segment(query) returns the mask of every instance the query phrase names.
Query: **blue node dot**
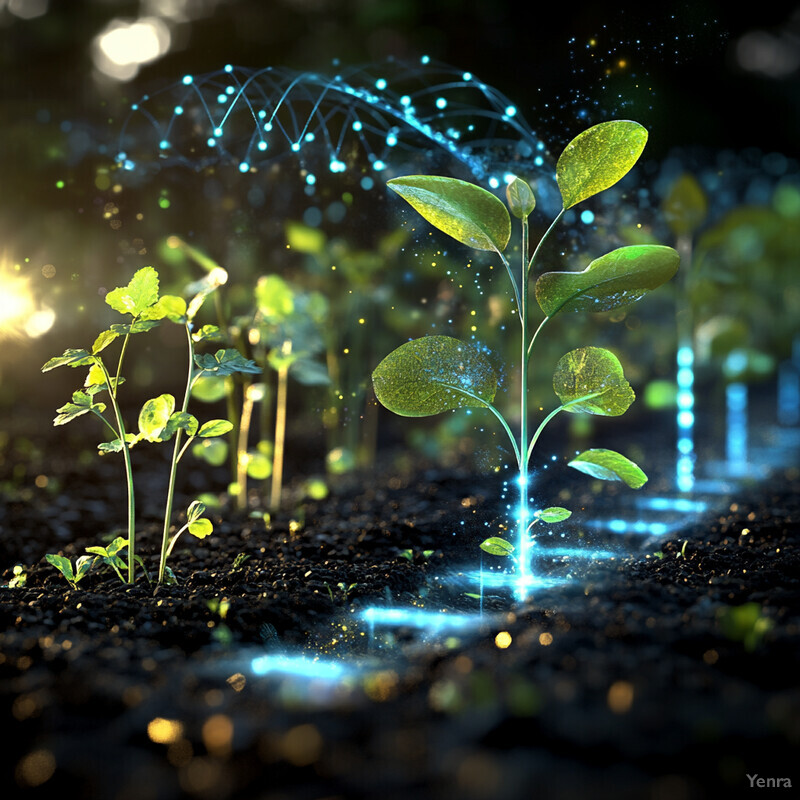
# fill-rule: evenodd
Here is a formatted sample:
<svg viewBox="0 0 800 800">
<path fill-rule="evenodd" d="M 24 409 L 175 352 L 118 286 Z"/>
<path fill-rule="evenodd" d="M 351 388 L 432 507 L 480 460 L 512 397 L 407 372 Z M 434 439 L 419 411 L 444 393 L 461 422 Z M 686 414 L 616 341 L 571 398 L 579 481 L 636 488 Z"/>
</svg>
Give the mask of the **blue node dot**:
<svg viewBox="0 0 800 800">
<path fill-rule="evenodd" d="M 447 107 L 447 101 L 444 97 L 440 97 L 436 100 L 435 104 L 437 108 L 442 109 L 443 109 Z"/>
<path fill-rule="evenodd" d="M 182 106 L 178 105 L 179 106 L 175 106 L 174 111 L 175 115 L 181 115 L 185 112 Z"/>
<path fill-rule="evenodd" d="M 312 174 L 308 174 L 305 179 L 306 184 L 310 185 L 314 185 L 316 182 L 316 176 Z"/>
<path fill-rule="evenodd" d="M 232 86 L 228 86 L 225 90 L 226 94 L 230 95 L 234 94 L 235 90 L 236 89 Z"/>
<path fill-rule="evenodd" d="M 391 147 L 395 146 L 397 143 L 397 139 L 396 135 L 392 133 L 393 134 L 389 134 L 386 138 L 386 144 Z"/>
<path fill-rule="evenodd" d="M 127 171 L 133 171 L 135 168 L 135 162 L 129 159 L 126 159 L 123 164 L 123 168 Z"/>
<path fill-rule="evenodd" d="M 381 160 L 378 159 L 373 162 L 373 169 L 377 171 L 380 171 L 386 168 L 386 167 L 385 163 Z"/>
<path fill-rule="evenodd" d="M 466 82 L 472 80 L 473 75 L 469 72 L 464 72 L 462 76 L 462 79 Z"/>
<path fill-rule="evenodd" d="M 266 142 L 264 141 L 260 141 L 257 146 L 257 148 L 261 151 L 262 151 L 266 150 L 268 146 Z"/>
<path fill-rule="evenodd" d="M 161 140 L 159 144 L 160 149 L 167 149 L 170 147 L 170 143 L 166 140 Z"/>
<path fill-rule="evenodd" d="M 687 428 L 691 428 L 694 424 L 695 419 L 694 415 L 691 411 L 686 410 L 679 412 L 677 420 L 679 427 L 686 429 Z"/>
<path fill-rule="evenodd" d="M 264 130 L 268 132 L 272 130 L 273 126 L 271 122 L 267 122 L 264 126 Z"/>
<path fill-rule="evenodd" d="M 303 215 L 303 222 L 310 227 L 318 227 L 322 221 L 322 213 L 320 209 L 315 207 L 307 208 Z"/>
<path fill-rule="evenodd" d="M 537 150 L 541 150 L 540 151 L 544 150 L 544 142 L 541 141 L 537 143 Z"/>
<path fill-rule="evenodd" d="M 510 184 L 514 181 L 516 177 L 514 174 L 510 173 L 506 173 L 503 179 L 506 184 Z"/>
<path fill-rule="evenodd" d="M 378 90 L 382 90 L 386 89 L 387 85 L 387 81 L 384 79 L 379 79 L 375 82 L 375 86 Z"/>
<path fill-rule="evenodd" d="M 298 142 L 293 142 L 291 146 L 291 150 L 294 152 L 298 152 L 300 149 L 300 143 Z"/>
<path fill-rule="evenodd" d="M 117 154 L 116 159 L 118 162 L 122 162 L 126 160 L 127 158 L 127 154 L 125 151 L 121 151 Z"/>
<path fill-rule="evenodd" d="M 499 188 L 500 184 L 500 181 L 495 177 L 491 177 L 488 182 L 491 188 L 495 189 Z"/>
<path fill-rule="evenodd" d="M 409 106 L 411 102 L 411 100 L 410 96 L 406 95 L 405 95 L 400 98 L 400 103 L 405 107 Z"/>
<path fill-rule="evenodd" d="M 245 162 L 241 162 L 239 166 L 239 171 L 243 173 L 245 173 L 249 171 L 250 167 L 249 163 Z"/>
<path fill-rule="evenodd" d="M 182 82 L 184 85 L 188 85 L 192 83 L 193 81 L 193 76 L 189 74 L 187 74 L 182 78 Z"/>
<path fill-rule="evenodd" d="M 585 224 L 589 225 L 594 222 L 595 216 L 592 211 L 587 209 L 582 212 L 580 216 L 581 221 Z"/>
<path fill-rule="evenodd" d="M 329 166 L 330 171 L 336 173 L 345 171 L 346 165 L 341 161 L 337 159 L 331 159 Z"/>
<path fill-rule="evenodd" d="M 209 137 L 206 142 L 208 147 L 214 147 L 216 144 L 216 139 L 212 137 Z"/>
<path fill-rule="evenodd" d="M 217 101 L 219 104 L 223 104 L 227 102 L 228 98 L 227 94 L 221 93 L 217 96 Z"/>
<path fill-rule="evenodd" d="M 132 104 L 131 109 L 133 111 L 135 111 L 139 109 L 139 105 L 137 104 Z"/>
<path fill-rule="evenodd" d="M 537 166 L 542 166 L 544 162 L 542 156 L 536 156 L 534 160 L 534 164 Z"/>
<path fill-rule="evenodd" d="M 215 137 L 219 137 L 223 135 L 223 129 L 220 127 L 216 127 L 213 132 Z"/>
<path fill-rule="evenodd" d="M 262 110 L 259 110 L 258 115 L 259 119 L 263 119 L 266 117 L 267 113 L 264 109 L 260 109 Z"/>
<path fill-rule="evenodd" d="M 361 179 L 360 184 L 362 189 L 368 191 L 374 187 L 374 180 L 370 177 L 366 176 Z"/>
<path fill-rule="evenodd" d="M 232 65 L 230 64 L 226 64 L 224 67 L 224 71 L 228 73 L 231 73 L 233 69 Z"/>
<path fill-rule="evenodd" d="M 505 110 L 505 114 L 509 117 L 512 117 L 516 115 L 517 111 L 516 107 L 512 105 L 508 105 Z"/>
<path fill-rule="evenodd" d="M 430 57 L 426 55 L 423 55 L 420 60 L 423 65 L 428 64 L 430 60 Z"/>
<path fill-rule="evenodd" d="M 361 131 L 363 127 L 363 125 L 361 121 L 357 120 L 352 123 L 352 130 L 357 131 Z"/>
<path fill-rule="evenodd" d="M 315 138 L 315 134 L 313 132 L 309 132 L 304 137 L 306 142 L 313 142 Z"/>
</svg>

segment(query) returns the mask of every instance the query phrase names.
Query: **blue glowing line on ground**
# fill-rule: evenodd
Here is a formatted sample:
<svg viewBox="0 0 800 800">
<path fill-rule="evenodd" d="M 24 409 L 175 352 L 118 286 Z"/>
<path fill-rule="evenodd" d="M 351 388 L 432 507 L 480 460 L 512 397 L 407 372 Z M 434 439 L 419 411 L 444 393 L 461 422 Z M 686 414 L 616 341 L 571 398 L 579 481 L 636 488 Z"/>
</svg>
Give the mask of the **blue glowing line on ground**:
<svg viewBox="0 0 800 800">
<path fill-rule="evenodd" d="M 553 588 L 569 582 L 570 578 L 560 577 L 538 577 L 532 575 L 523 580 L 519 573 L 495 572 L 476 570 L 464 574 L 464 578 L 472 585 L 480 585 L 482 589 L 501 588 L 510 588 L 519 592 L 524 590 L 525 594 L 529 594 L 532 590 Z"/>
<path fill-rule="evenodd" d="M 679 497 L 653 497 L 640 499 L 636 501 L 636 507 L 662 511 L 674 511 L 686 513 L 700 513 L 708 509 L 708 503 L 702 501 Z"/>
<path fill-rule="evenodd" d="M 271 655 L 264 655 L 253 659 L 251 663 L 251 669 L 255 675 L 280 674 L 303 678 L 338 681 L 355 671 L 353 666 L 334 660 L 303 656 Z"/>
<path fill-rule="evenodd" d="M 563 559 L 604 560 L 623 557 L 625 554 L 609 550 L 577 547 L 548 547 L 537 548 L 536 553 L 536 557 L 542 559 Z"/>
<path fill-rule="evenodd" d="M 359 618 L 373 626 L 398 627 L 410 627 L 431 632 L 436 632 L 449 629 L 473 629 L 486 619 L 480 615 L 470 614 L 465 615 L 442 611 L 433 611 L 415 608 L 397 608 L 369 607 L 359 614 Z"/>
<path fill-rule="evenodd" d="M 726 388 L 727 429 L 726 434 L 726 458 L 730 464 L 746 464 L 748 457 L 748 421 L 747 416 L 748 398 L 747 385 L 736 382 L 729 384 Z"/>
<path fill-rule="evenodd" d="M 354 150 L 361 152 L 375 172 L 400 162 L 394 150 L 423 151 L 439 150 L 462 162 L 474 176 L 499 187 L 498 177 L 512 164 L 533 172 L 533 151 L 544 151 L 543 144 L 507 97 L 469 74 L 427 60 L 413 65 L 391 60 L 385 63 L 337 70 L 334 76 L 275 67 L 252 69 L 230 65 L 202 76 L 187 76 L 165 89 L 149 94 L 133 105 L 119 136 L 116 161 L 127 172 L 179 164 L 199 169 L 219 163 L 246 164 L 249 172 L 289 151 L 297 153 L 316 142 L 317 152 L 326 153 L 331 171 L 337 172 Z M 552 172 L 543 165 L 539 177 L 552 179 Z"/>
<path fill-rule="evenodd" d="M 650 535 L 657 536 L 665 535 L 674 530 L 676 530 L 682 526 L 682 522 L 669 523 L 663 522 L 649 522 L 641 521 L 631 522 L 621 519 L 612 519 L 610 520 L 592 520 L 587 522 L 587 526 L 602 530 L 607 530 L 613 533 L 624 534 Z"/>
</svg>

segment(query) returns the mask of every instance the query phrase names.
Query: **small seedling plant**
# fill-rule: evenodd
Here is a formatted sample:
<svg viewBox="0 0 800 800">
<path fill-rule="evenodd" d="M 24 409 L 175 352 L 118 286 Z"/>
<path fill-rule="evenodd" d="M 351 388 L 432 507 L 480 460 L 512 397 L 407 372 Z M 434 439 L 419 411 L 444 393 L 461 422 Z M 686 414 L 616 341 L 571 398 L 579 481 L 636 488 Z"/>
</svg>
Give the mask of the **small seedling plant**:
<svg viewBox="0 0 800 800">
<path fill-rule="evenodd" d="M 158 577 L 160 585 L 169 574 L 167 560 L 179 536 L 185 531 L 201 539 L 212 533 L 212 522 L 202 516 L 206 507 L 196 500 L 187 509 L 187 523 L 172 536 L 170 530 L 178 464 L 193 441 L 226 435 L 234 427 L 228 420 L 214 419 L 202 424 L 187 410 L 192 388 L 203 376 L 225 376 L 240 372 L 257 374 L 261 369 L 234 349 L 220 349 L 213 353 L 196 353 L 195 344 L 219 337 L 219 329 L 211 324 L 194 331 L 194 320 L 205 300 L 226 278 L 224 271 L 209 274 L 206 279 L 191 286 L 193 297 L 188 303 L 183 297 L 172 295 L 159 296 L 159 275 L 153 267 L 144 267 L 136 272 L 128 284 L 107 293 L 105 300 L 110 307 L 127 318 L 125 322 L 114 324 L 99 334 L 90 349 L 68 349 L 60 356 L 49 360 L 42 368 L 43 373 L 62 366 L 89 368 L 83 386 L 72 394 L 72 400 L 58 409 L 53 425 L 64 425 L 88 413 L 98 417 L 114 438 L 97 445 L 100 454 L 121 453 L 125 463 L 128 519 L 127 539 L 119 539 L 112 552 L 89 548 L 90 555 L 81 557 L 74 570 L 68 560 L 58 555 L 47 558 L 74 585 L 84 577 L 98 556 L 122 577 L 122 569 L 127 571 L 127 583 L 134 583 L 136 565 L 142 563 L 135 550 L 135 496 L 130 451 L 138 442 L 163 443 L 174 441 L 167 489 Z M 119 400 L 119 391 L 124 381 L 122 370 L 131 337 L 152 330 L 165 320 L 182 326 L 186 336 L 188 355 L 187 379 L 182 402 L 178 411 L 174 395 L 164 394 L 146 401 L 139 412 L 137 433 L 129 430 L 125 423 Z M 110 369 L 106 362 L 107 348 L 118 340 L 122 342 L 114 369 Z M 106 392 L 114 416 L 106 416 L 106 404 L 97 399 Z M 127 565 L 118 554 L 127 548 Z"/>
<path fill-rule="evenodd" d="M 530 576 L 531 529 L 538 523 L 557 523 L 572 515 L 568 508 L 550 507 L 530 512 L 529 465 L 535 446 L 547 424 L 560 412 L 618 416 L 627 411 L 635 396 L 617 357 L 607 349 L 589 346 L 570 351 L 557 362 L 552 386 L 560 402 L 533 430 L 529 413 L 529 385 L 530 365 L 535 343 L 548 323 L 559 314 L 608 311 L 631 304 L 673 277 L 681 260 L 674 248 L 658 245 L 638 245 L 618 248 L 596 259 L 580 272 L 546 271 L 535 280 L 534 297 L 544 317 L 534 328 L 529 285 L 543 245 L 566 211 L 615 184 L 628 173 L 643 152 L 648 136 L 646 129 L 634 121 L 614 120 L 591 127 L 570 142 L 557 161 L 556 178 L 563 205 L 535 247 L 531 248 L 529 218 L 535 207 L 535 195 L 529 184 L 517 176 L 506 186 L 507 207 L 493 194 L 469 182 L 441 176 L 412 175 L 391 179 L 387 185 L 432 225 L 468 247 L 496 253 L 505 267 L 515 299 L 519 328 L 519 428 L 516 434 L 494 403 L 499 377 L 489 358 L 474 345 L 448 336 L 432 335 L 408 341 L 386 356 L 372 373 L 376 397 L 388 409 L 402 416 L 423 417 L 461 408 L 486 408 L 495 416 L 507 434 L 517 463 L 521 500 L 517 520 L 518 548 L 500 536 L 486 539 L 480 547 L 497 556 L 512 556 L 519 566 L 523 587 Z M 648 479 L 640 467 L 616 451 L 592 448 L 576 456 L 568 465 L 597 479 L 622 481 L 632 488 L 640 488 Z M 516 271 L 505 254 L 512 232 L 510 213 L 521 222 L 521 264 Z"/>
</svg>

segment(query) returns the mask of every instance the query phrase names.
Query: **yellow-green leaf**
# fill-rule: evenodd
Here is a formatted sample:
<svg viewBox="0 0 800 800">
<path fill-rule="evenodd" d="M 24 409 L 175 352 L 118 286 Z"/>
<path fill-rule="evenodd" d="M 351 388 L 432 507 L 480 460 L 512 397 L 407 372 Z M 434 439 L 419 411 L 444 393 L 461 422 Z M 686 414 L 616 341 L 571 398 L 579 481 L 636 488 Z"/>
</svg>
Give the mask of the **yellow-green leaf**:
<svg viewBox="0 0 800 800">
<path fill-rule="evenodd" d="M 596 125 L 581 133 L 570 142 L 562 153 L 557 163 L 556 178 L 562 196 L 564 209 L 568 209 L 615 184 L 628 173 L 643 152 L 648 136 L 646 129 L 638 123 L 626 120 L 614 120 Z"/>
<path fill-rule="evenodd" d="M 393 179 L 387 182 L 388 187 L 404 199 L 429 222 L 458 241 L 475 249 L 489 251 L 503 251 L 508 243 L 511 233 L 511 220 L 505 205 L 493 194 L 471 183 L 452 178 L 436 176 L 412 175 Z"/>
<path fill-rule="evenodd" d="M 708 201 L 705 193 L 696 178 L 691 173 L 684 173 L 677 178 L 671 186 L 662 204 L 662 212 L 667 223 L 676 236 L 691 234 L 699 228 L 705 220 L 708 212 Z"/>
<path fill-rule="evenodd" d="M 567 465 L 596 478 L 611 481 L 622 481 L 632 488 L 636 489 L 640 488 L 647 482 L 648 478 L 638 465 L 621 454 L 611 450 L 603 449 L 592 449 L 581 453 Z"/>
<path fill-rule="evenodd" d="M 158 273 L 153 267 L 144 267 L 136 272 L 127 286 L 118 288 L 108 292 L 105 298 L 106 303 L 118 312 L 136 317 L 157 302 L 159 286 Z"/>
<path fill-rule="evenodd" d="M 512 181 L 507 185 L 506 192 L 507 203 L 512 214 L 519 219 L 524 219 L 530 215 L 535 207 L 535 197 L 531 188 L 527 182 L 515 176 Z"/>
<path fill-rule="evenodd" d="M 621 364 L 614 354 L 604 348 L 584 347 L 569 352 L 558 361 L 553 379 L 554 389 L 566 411 L 577 413 L 583 412 L 603 416 L 617 416 L 623 414 L 635 399 L 635 394 L 625 378 Z"/>
</svg>

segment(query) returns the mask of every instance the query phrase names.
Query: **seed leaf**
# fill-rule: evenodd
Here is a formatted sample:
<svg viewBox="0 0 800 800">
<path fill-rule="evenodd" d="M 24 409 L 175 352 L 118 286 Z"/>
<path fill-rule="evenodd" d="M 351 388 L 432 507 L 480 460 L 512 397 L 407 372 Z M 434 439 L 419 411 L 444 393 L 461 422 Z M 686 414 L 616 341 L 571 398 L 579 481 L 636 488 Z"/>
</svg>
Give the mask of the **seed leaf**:
<svg viewBox="0 0 800 800">
<path fill-rule="evenodd" d="M 259 373 L 263 371 L 253 361 L 245 358 L 236 349 L 220 349 L 214 354 L 205 354 L 195 355 L 195 363 L 201 372 L 221 376 L 231 375 L 235 373 Z"/>
<path fill-rule="evenodd" d="M 159 280 L 157 271 L 152 267 L 145 267 L 138 270 L 131 279 L 127 286 L 114 289 L 106 295 L 105 300 L 107 304 L 120 313 L 129 314 L 136 318 L 158 301 Z"/>
<path fill-rule="evenodd" d="M 55 554 L 46 554 L 45 559 L 52 565 L 61 572 L 64 577 L 71 583 L 75 581 L 75 578 L 72 565 L 68 558 Z"/>
<path fill-rule="evenodd" d="M 640 488 L 647 482 L 648 478 L 638 465 L 621 454 L 611 450 L 603 449 L 590 449 L 577 456 L 568 465 L 593 477 L 604 480 L 622 481 L 632 488 L 636 489 Z"/>
<path fill-rule="evenodd" d="M 571 510 L 561 507 L 550 507 L 545 509 L 535 512 L 534 516 L 546 523 L 555 523 L 568 519 L 572 514 Z"/>
<path fill-rule="evenodd" d="M 86 350 L 80 349 L 66 349 L 62 356 L 52 358 L 40 369 L 44 373 L 61 366 L 79 367 L 95 363 L 91 356 Z"/>
<path fill-rule="evenodd" d="M 147 401 L 140 411 L 138 423 L 141 436 L 149 442 L 167 441 L 174 432 L 167 432 L 168 424 L 175 408 L 175 398 L 170 394 L 163 394 Z"/>
<path fill-rule="evenodd" d="M 560 311 L 577 312 L 585 311 L 596 312 L 606 311 L 631 304 L 670 279 L 677 271 L 680 258 L 677 252 L 669 247 L 657 245 L 637 245 L 619 248 L 595 260 L 583 272 L 550 272 L 542 274 L 536 282 L 535 291 L 537 302 L 549 318 Z"/>
<path fill-rule="evenodd" d="M 510 556 L 514 551 L 514 546 L 509 542 L 499 537 L 490 537 L 483 541 L 480 546 L 484 551 L 493 555 L 502 556 Z"/>
<path fill-rule="evenodd" d="M 623 414 L 635 399 L 635 394 L 624 376 L 622 367 L 615 355 L 606 349 L 594 347 L 584 347 L 569 352 L 558 361 L 553 379 L 554 389 L 566 411 L 574 413 L 587 413 L 606 416 L 617 416 Z"/>
<path fill-rule="evenodd" d="M 428 416 L 463 407 L 483 407 L 494 399 L 497 386 L 497 375 L 487 357 L 470 344 L 448 336 L 425 336 L 405 343 L 384 358 L 374 371 L 372 377 L 377 399 L 387 408 L 397 414 L 410 417 Z"/>
<path fill-rule="evenodd" d="M 596 125 L 581 133 L 569 143 L 558 159 L 556 170 L 556 178 L 562 197 L 564 209 L 568 209 L 615 184 L 628 173 L 642 153 L 648 138 L 647 130 L 636 122 L 625 120 L 614 120 Z"/>
<path fill-rule="evenodd" d="M 197 436 L 201 438 L 207 438 L 225 435 L 233 429 L 233 425 L 230 421 L 221 419 L 216 419 L 205 422 L 197 432 Z"/>
<path fill-rule="evenodd" d="M 205 538 L 213 532 L 213 524 L 206 518 L 202 518 L 190 523 L 188 526 L 189 533 L 198 538 L 201 539 Z"/>
<path fill-rule="evenodd" d="M 182 297 L 173 295 L 164 295 L 158 299 L 156 303 L 142 312 L 142 319 L 147 320 L 160 320 L 165 318 L 175 323 L 182 324 L 186 322 L 187 306 L 186 302 Z"/>
<path fill-rule="evenodd" d="M 506 191 L 507 203 L 512 214 L 519 219 L 524 219 L 530 215 L 535 207 L 535 197 L 531 188 L 528 183 L 517 177 L 515 177 L 507 186 Z"/>
<path fill-rule="evenodd" d="M 386 185 L 404 199 L 431 224 L 464 244 L 479 250 L 502 252 L 508 243 L 511 233 L 511 221 L 505 205 L 491 193 L 471 183 L 452 178 L 437 176 L 411 175 L 390 180 Z"/>
<path fill-rule="evenodd" d="M 192 455 L 201 459 L 213 466 L 220 466 L 225 463 L 227 459 L 228 447 L 227 443 L 218 439 L 203 439 L 192 446 Z"/>
<path fill-rule="evenodd" d="M 194 522 L 200 518 L 206 510 L 205 504 L 198 500 L 192 502 L 187 510 L 187 521 L 190 523 Z"/>
</svg>

